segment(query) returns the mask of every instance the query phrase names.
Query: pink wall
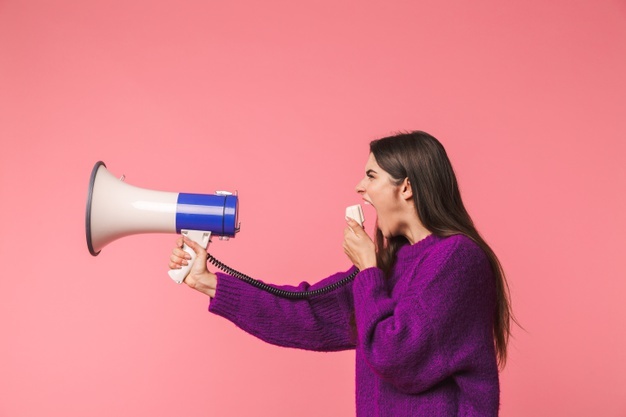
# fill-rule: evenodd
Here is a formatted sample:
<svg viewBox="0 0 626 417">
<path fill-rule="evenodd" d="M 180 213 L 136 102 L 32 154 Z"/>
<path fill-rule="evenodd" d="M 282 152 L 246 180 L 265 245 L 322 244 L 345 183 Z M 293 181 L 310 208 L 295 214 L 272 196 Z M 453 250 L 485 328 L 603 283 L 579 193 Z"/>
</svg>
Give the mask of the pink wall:
<svg viewBox="0 0 626 417">
<path fill-rule="evenodd" d="M 344 206 L 359 202 L 353 190 L 366 161 L 368 140 L 399 130 L 424 129 L 444 141 L 457 170 L 465 200 L 480 229 L 500 256 L 509 276 L 515 311 L 526 331 L 515 329 L 508 366 L 502 374 L 502 415 L 507 417 L 548 416 L 626 416 L 626 278 L 623 253 L 626 228 L 626 3 L 622 1 L 483 1 L 359 3 L 271 1 L 206 2 L 178 1 L 0 1 L 0 136 L 1 254 L 4 271 L 0 286 L 0 416 L 334 416 L 354 414 L 353 353 L 321 354 L 267 346 L 206 311 L 206 298 L 169 280 L 165 270 L 174 235 L 138 235 L 112 243 L 96 259 L 86 251 L 84 213 L 89 173 L 98 159 L 132 185 L 159 190 L 210 193 L 220 188 L 240 191 L 242 232 L 230 242 L 215 241 L 210 249 L 217 257 L 259 278 L 278 283 L 309 282 L 349 265 L 341 250 Z M 365 211 L 371 228 L 375 214 Z"/>
</svg>

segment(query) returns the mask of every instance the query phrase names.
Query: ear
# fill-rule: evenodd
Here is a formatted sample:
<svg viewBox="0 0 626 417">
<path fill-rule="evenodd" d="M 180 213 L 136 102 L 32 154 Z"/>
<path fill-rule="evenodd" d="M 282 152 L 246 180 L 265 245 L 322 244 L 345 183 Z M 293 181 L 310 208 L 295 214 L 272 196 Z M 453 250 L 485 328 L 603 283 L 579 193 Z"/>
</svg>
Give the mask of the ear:
<svg viewBox="0 0 626 417">
<path fill-rule="evenodd" d="M 413 195 L 413 194 L 410 181 L 409 180 L 407 176 L 400 185 L 400 189 L 401 197 L 406 200 L 412 199 Z"/>
</svg>

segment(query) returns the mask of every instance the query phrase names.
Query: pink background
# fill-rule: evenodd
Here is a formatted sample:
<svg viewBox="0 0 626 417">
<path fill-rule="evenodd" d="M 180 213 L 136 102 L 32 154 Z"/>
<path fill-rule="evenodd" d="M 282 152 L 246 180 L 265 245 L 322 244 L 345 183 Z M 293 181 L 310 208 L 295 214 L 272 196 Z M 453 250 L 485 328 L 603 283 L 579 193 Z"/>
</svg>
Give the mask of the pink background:
<svg viewBox="0 0 626 417">
<path fill-rule="evenodd" d="M 515 329 L 508 366 L 502 374 L 502 416 L 626 416 L 626 289 L 623 236 L 626 231 L 626 3 L 622 1 L 416 1 L 412 2 L 176 1 L 26 1 L 0 0 L 0 165 L 2 277 L 0 287 L 0 416 L 345 416 L 354 414 L 353 351 L 326 355 L 265 345 L 206 311 L 207 298 L 168 279 L 165 264 L 176 236 L 163 234 L 132 236 L 110 244 L 95 258 L 88 253 L 83 230 L 88 177 L 95 162 L 103 159 L 114 176 L 125 174 L 127 183 L 154 190 L 208 193 L 221 189 L 240 191 L 242 231 L 233 241 L 212 243 L 212 254 L 255 277 L 277 283 L 313 281 L 350 265 L 341 250 L 344 206 L 360 202 L 353 188 L 363 174 L 369 140 L 401 130 L 422 128 L 443 141 L 457 170 L 464 199 L 480 230 L 498 253 L 508 273 L 515 312 L 526 330 Z M 365 211 L 370 231 L 375 215 L 370 209 Z"/>
</svg>

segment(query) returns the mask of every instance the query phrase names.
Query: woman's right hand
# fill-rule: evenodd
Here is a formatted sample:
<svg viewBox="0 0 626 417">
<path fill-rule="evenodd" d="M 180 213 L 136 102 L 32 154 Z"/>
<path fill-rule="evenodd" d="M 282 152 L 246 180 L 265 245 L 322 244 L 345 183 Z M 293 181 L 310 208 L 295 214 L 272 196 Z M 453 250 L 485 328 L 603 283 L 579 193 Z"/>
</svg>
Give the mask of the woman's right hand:
<svg viewBox="0 0 626 417">
<path fill-rule="evenodd" d="M 346 217 L 347 226 L 344 230 L 344 237 L 343 248 L 345 253 L 357 268 L 362 271 L 364 269 L 377 266 L 376 251 L 374 242 L 364 230 L 362 226 L 353 219 Z"/>
<path fill-rule="evenodd" d="M 183 243 L 190 247 L 196 254 L 196 258 L 187 276 L 183 282 L 190 287 L 213 298 L 215 295 L 217 283 L 217 276 L 209 271 L 206 264 L 207 254 L 205 249 L 200 245 L 184 236 L 180 236 L 176 242 L 176 246 L 172 251 L 169 264 L 169 269 L 180 269 L 188 264 L 192 257 L 183 250 Z"/>
</svg>

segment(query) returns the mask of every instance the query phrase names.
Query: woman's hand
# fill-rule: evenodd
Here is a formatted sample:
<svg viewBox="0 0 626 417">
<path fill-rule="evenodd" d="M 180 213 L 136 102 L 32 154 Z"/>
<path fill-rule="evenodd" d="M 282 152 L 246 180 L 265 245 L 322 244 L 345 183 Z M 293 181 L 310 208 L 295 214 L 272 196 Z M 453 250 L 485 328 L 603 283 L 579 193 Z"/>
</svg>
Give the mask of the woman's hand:
<svg viewBox="0 0 626 417">
<path fill-rule="evenodd" d="M 343 245 L 344 251 L 351 261 L 359 270 L 363 270 L 367 268 L 377 266 L 375 246 L 374 243 L 364 230 L 357 222 L 350 218 L 346 218 L 347 226 L 344 230 L 344 238 Z"/>
<path fill-rule="evenodd" d="M 192 249 L 197 255 L 195 260 L 187 276 L 184 281 L 188 286 L 213 298 L 215 294 L 217 283 L 217 278 L 215 274 L 208 271 L 206 263 L 207 253 L 205 249 L 200 245 L 184 236 L 180 236 L 176 242 L 176 246 L 172 251 L 169 264 L 169 269 L 180 269 L 188 263 L 192 257 L 182 249 L 184 243 Z"/>
</svg>

